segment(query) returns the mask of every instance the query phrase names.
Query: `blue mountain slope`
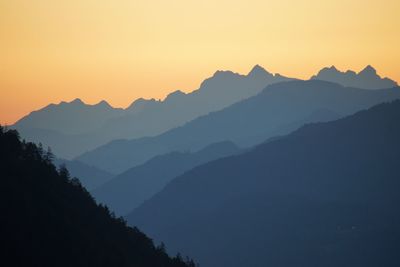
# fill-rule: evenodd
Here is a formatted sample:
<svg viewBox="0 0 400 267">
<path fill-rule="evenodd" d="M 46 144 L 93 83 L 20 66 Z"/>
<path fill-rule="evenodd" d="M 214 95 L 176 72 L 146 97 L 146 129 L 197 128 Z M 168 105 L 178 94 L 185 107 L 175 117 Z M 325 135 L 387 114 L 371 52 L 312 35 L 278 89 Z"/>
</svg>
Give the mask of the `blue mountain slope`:
<svg viewBox="0 0 400 267">
<path fill-rule="evenodd" d="M 231 142 L 223 142 L 210 145 L 200 151 L 194 153 L 188 152 L 172 152 L 167 154 L 154 157 L 142 165 L 130 169 L 112 179 L 92 192 L 97 201 L 105 204 L 118 215 L 125 215 L 161 190 L 169 181 L 200 164 L 237 153 L 241 150 L 236 145 Z"/>
<path fill-rule="evenodd" d="M 55 159 L 53 164 L 59 167 L 63 165 L 69 170 L 72 177 L 78 178 L 82 185 L 89 191 L 91 191 L 107 182 L 112 179 L 114 175 L 102 170 L 92 166 L 87 165 L 81 162 L 74 160 Z"/>
<path fill-rule="evenodd" d="M 173 254 L 178 250 L 198 259 L 199 264 L 206 267 L 227 266 L 283 266 L 339 266 L 350 267 L 399 266 L 398 247 L 400 240 L 400 215 L 398 211 L 400 183 L 400 100 L 387 104 L 382 104 L 339 120 L 325 123 L 309 124 L 289 135 L 263 144 L 243 154 L 213 161 L 192 170 L 175 179 L 158 194 L 127 216 L 128 222 L 151 234 L 157 242 L 164 241 Z"/>
</svg>

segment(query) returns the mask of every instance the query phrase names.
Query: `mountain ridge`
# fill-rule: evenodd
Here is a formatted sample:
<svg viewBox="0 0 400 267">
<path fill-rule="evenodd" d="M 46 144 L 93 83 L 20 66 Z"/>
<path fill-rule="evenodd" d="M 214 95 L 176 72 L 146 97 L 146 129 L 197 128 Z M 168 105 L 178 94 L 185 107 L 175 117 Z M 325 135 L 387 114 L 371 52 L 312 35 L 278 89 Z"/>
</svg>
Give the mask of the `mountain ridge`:
<svg viewBox="0 0 400 267">
<path fill-rule="evenodd" d="M 18 121 L 12 127 L 18 129 L 23 137 L 28 140 L 42 143 L 46 146 L 50 146 L 59 157 L 71 159 L 85 152 L 117 139 L 131 139 L 149 136 L 155 136 L 186 123 L 200 116 L 223 109 L 240 101 L 256 95 L 264 88 L 269 85 L 296 79 L 269 72 L 259 65 L 255 65 L 247 74 L 241 74 L 230 71 L 217 71 L 210 77 L 201 82 L 199 88 L 187 93 L 177 90 L 170 93 L 162 100 L 138 98 L 126 108 L 114 108 L 104 100 L 94 105 L 88 105 L 78 98 L 69 102 L 62 101 L 58 104 L 51 104 L 42 109 L 32 112 Z M 373 67 L 368 66 L 357 74 L 353 71 L 341 72 L 334 67 L 321 69 L 319 73 L 311 78 L 335 82 L 347 86 L 374 89 L 394 86 L 398 83 L 386 78 L 382 80 Z"/>
<path fill-rule="evenodd" d="M 230 140 L 242 147 L 251 146 L 261 142 L 266 139 L 277 135 L 286 134 L 300 126 L 309 118 L 313 119 L 312 113 L 321 108 L 328 109 L 332 112 L 344 116 L 382 102 L 400 98 L 400 90 L 396 88 L 377 90 L 369 90 L 343 87 L 334 83 L 316 80 L 308 81 L 292 81 L 274 84 L 267 87 L 257 95 L 234 104 L 224 109 L 201 116 L 181 126 L 168 131 L 158 136 L 127 140 L 123 139 L 113 141 L 81 155 L 77 159 L 92 165 L 96 165 L 114 173 L 123 171 L 130 167 L 141 164 L 150 158 L 158 154 L 163 154 L 175 150 L 197 150 L 209 144 L 226 140 Z M 140 150 L 140 154 L 135 152 Z"/>
<path fill-rule="evenodd" d="M 326 67 L 322 69 L 315 75 L 311 77 L 311 79 L 322 80 L 334 82 L 340 84 L 344 86 L 354 87 L 366 89 L 378 89 L 394 87 L 398 86 L 397 82 L 386 77 L 382 78 L 378 75 L 376 69 L 369 65 L 357 73 L 351 70 L 343 71 L 339 71 L 336 67 L 332 65 L 331 67 Z"/>
<path fill-rule="evenodd" d="M 176 151 L 161 155 L 156 156 L 143 164 L 129 169 L 113 178 L 96 189 L 92 193 L 97 201 L 106 205 L 118 215 L 125 215 L 133 209 L 140 205 L 144 201 L 151 197 L 158 192 L 171 180 L 196 166 L 206 162 L 234 154 L 241 151 L 233 142 L 224 142 L 212 144 L 197 152 L 180 152 Z"/>
<path fill-rule="evenodd" d="M 125 109 L 114 109 L 104 101 L 96 105 L 87 105 L 77 99 L 68 103 L 62 102 L 58 105 L 51 105 L 50 111 L 46 108 L 33 113 L 18 121 L 13 127 L 19 130 L 26 139 L 42 143 L 46 146 L 51 146 L 57 156 L 70 159 L 86 151 L 113 140 L 123 138 L 136 138 L 156 135 L 181 125 L 197 117 L 226 107 L 236 102 L 254 95 L 263 89 L 266 85 L 292 79 L 279 75 L 275 76 L 257 66 L 248 75 L 244 75 L 227 71 L 216 71 L 213 76 L 206 79 L 202 82 L 199 88 L 189 93 L 184 93 L 178 90 L 170 93 L 162 100 L 140 98 L 134 101 Z M 68 107 L 71 111 L 75 107 L 85 109 L 83 114 L 95 113 L 102 108 L 98 119 L 88 116 L 81 116 L 78 111 L 65 114 L 59 114 L 51 111 Z M 110 109 L 112 114 L 103 115 L 104 109 Z M 79 123 L 79 127 L 72 127 L 76 119 Z M 52 133 L 51 138 L 47 135 L 50 129 Z"/>
</svg>

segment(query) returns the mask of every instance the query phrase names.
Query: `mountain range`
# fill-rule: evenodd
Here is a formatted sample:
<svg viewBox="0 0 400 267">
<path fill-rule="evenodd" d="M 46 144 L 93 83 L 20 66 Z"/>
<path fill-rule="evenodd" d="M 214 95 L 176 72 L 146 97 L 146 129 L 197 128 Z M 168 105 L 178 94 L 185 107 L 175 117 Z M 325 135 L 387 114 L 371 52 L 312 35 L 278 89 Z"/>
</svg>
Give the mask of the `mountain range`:
<svg viewBox="0 0 400 267">
<path fill-rule="evenodd" d="M 208 113 L 220 110 L 244 99 L 248 98 L 257 94 L 268 85 L 286 81 L 295 80 L 276 74 L 272 74 L 257 64 L 246 76 L 230 71 L 218 71 L 211 77 L 203 81 L 198 89 L 190 93 L 184 93 L 178 90 L 168 95 L 163 101 L 154 99 L 138 99 L 125 109 L 111 107 L 106 101 L 102 101 L 95 105 L 88 105 L 77 99 L 69 103 L 51 104 L 44 108 L 33 112 L 19 120 L 13 125 L 25 139 L 50 146 L 58 157 L 71 159 L 85 152 L 116 139 L 134 139 L 142 137 L 158 135 Z M 355 87 L 365 89 L 391 88 L 398 85 L 388 78 L 381 78 L 371 66 L 368 66 L 358 74 L 353 71 L 341 72 L 334 67 L 322 69 L 319 73 L 311 78 L 321 80 L 329 81 L 349 87 Z"/>
<path fill-rule="evenodd" d="M 130 140 L 115 140 L 105 145 L 83 154 L 75 159 L 113 173 L 118 173 L 143 163 L 154 156 L 178 150 L 178 151 L 187 150 L 196 151 L 212 143 L 229 140 L 243 147 L 249 147 L 259 143 L 271 137 L 288 133 L 308 122 L 326 121 L 332 119 L 332 114 L 343 116 L 351 114 L 362 109 L 370 107 L 376 104 L 400 98 L 400 91 L 398 87 L 389 89 L 371 90 L 344 87 L 334 83 L 316 80 L 308 81 L 293 81 L 277 83 L 266 87 L 262 92 L 257 95 L 241 101 L 222 110 L 205 115 L 191 121 L 180 127 L 175 128 L 157 136 Z"/>
<path fill-rule="evenodd" d="M 382 78 L 378 75 L 376 70 L 372 66 L 368 65 L 362 70 L 358 73 L 351 70 L 344 72 L 340 71 L 334 66 L 320 70 L 317 75 L 314 76 L 310 79 L 316 79 L 321 80 L 328 81 L 340 84 L 347 87 L 353 87 L 367 89 L 376 89 L 396 87 L 399 85 L 394 81 L 388 78 Z"/>
<path fill-rule="evenodd" d="M 176 91 L 168 95 L 163 101 L 152 99 L 148 100 L 142 99 L 135 100 L 127 109 L 113 109 L 107 102 L 103 101 L 96 105 L 88 105 L 77 99 L 69 103 L 62 102 L 58 105 L 52 104 L 38 111 L 33 112 L 15 123 L 13 127 L 19 130 L 23 137 L 29 140 L 42 143 L 51 147 L 57 156 L 68 159 L 115 139 L 126 138 L 136 138 L 156 135 L 181 125 L 199 116 L 204 115 L 210 112 L 222 109 L 236 102 L 257 94 L 267 85 L 292 79 L 276 74 L 271 74 L 257 64 L 247 75 L 243 75 L 229 71 L 218 71 L 211 77 L 202 82 L 198 89 L 190 93 L 186 94 L 181 91 Z"/>
<path fill-rule="evenodd" d="M 245 153 L 216 160 L 197 167 L 176 178 L 161 191 L 127 216 L 129 224 L 137 226 L 154 237 L 157 242 L 163 240 L 172 253 L 178 250 L 195 258 L 204 267 L 231 266 L 279 266 L 283 267 L 300 266 L 349 266 L 399 266 L 398 243 L 400 239 L 398 203 L 400 203 L 400 165 L 398 161 L 400 157 L 400 100 L 382 104 L 335 121 L 309 124 L 290 134 L 262 144 Z"/>
</svg>

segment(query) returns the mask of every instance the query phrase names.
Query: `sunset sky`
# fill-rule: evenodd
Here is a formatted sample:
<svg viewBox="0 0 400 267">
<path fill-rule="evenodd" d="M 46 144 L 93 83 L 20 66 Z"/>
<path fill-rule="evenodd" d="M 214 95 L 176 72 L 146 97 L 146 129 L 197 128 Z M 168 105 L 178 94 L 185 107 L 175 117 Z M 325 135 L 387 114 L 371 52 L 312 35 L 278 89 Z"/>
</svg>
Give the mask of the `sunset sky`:
<svg viewBox="0 0 400 267">
<path fill-rule="evenodd" d="M 0 0 L 0 124 L 10 124 L 22 116 L 53 102 L 68 101 L 78 97 L 92 105 L 104 99 L 115 107 L 125 107 L 138 97 L 153 98 L 164 98 L 167 93 L 178 89 L 188 92 L 198 88 L 202 80 L 210 76 L 217 70 L 230 70 L 245 74 L 257 63 L 272 72 L 307 79 L 323 67 L 333 65 L 342 70 L 353 69 L 357 72 L 370 63 L 376 68 L 379 74 L 400 81 L 400 0 L 282 0 L 278 1 L 258 0 L 163 0 L 153 1 L 115 0 Z"/>
</svg>

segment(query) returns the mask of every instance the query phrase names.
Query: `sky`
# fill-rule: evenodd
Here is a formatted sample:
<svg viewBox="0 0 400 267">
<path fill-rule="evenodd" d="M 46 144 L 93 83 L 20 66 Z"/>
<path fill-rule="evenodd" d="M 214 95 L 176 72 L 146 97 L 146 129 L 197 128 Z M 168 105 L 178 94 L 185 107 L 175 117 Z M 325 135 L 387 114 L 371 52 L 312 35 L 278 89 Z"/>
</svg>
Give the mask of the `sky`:
<svg viewBox="0 0 400 267">
<path fill-rule="evenodd" d="M 126 107 L 134 100 L 140 97 L 162 99 L 169 93 L 178 89 L 187 92 L 195 90 L 205 78 L 212 76 L 216 70 L 229 70 L 245 74 L 257 63 L 271 72 L 298 78 L 308 78 L 324 67 L 334 65 L 341 70 L 351 69 L 359 71 L 369 64 L 375 67 L 380 75 L 400 81 L 400 0 L 278 0 L 196 0 L 160 0 L 156 1 L 114 0 L 0 0 L 0 124 L 11 124 L 23 116 L 48 104 L 80 98 L 86 103 L 94 104 L 104 99 L 116 107 Z"/>
</svg>

